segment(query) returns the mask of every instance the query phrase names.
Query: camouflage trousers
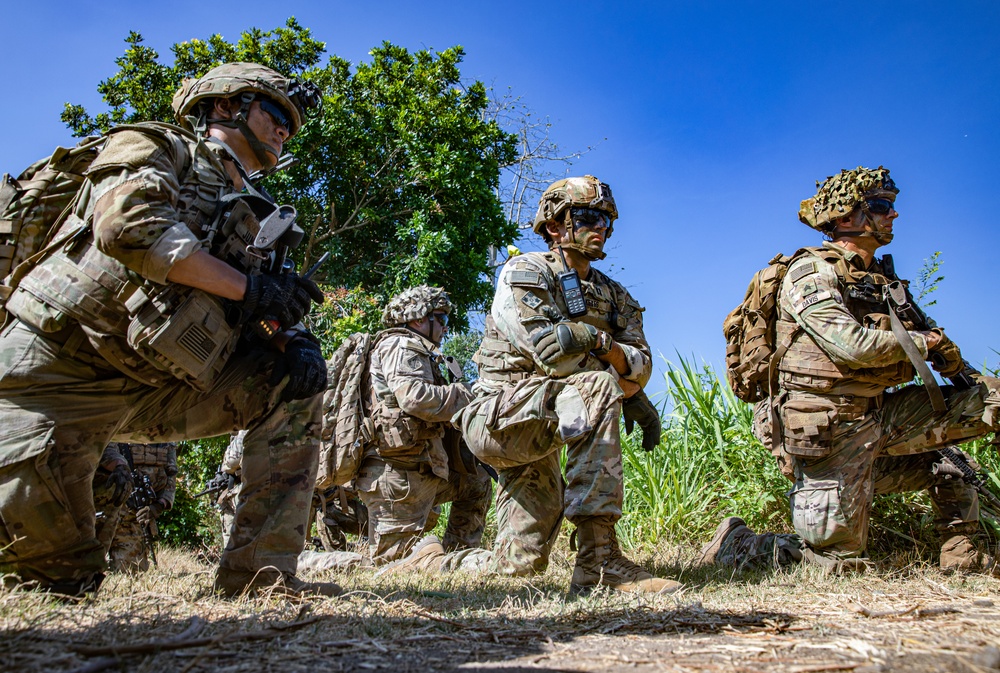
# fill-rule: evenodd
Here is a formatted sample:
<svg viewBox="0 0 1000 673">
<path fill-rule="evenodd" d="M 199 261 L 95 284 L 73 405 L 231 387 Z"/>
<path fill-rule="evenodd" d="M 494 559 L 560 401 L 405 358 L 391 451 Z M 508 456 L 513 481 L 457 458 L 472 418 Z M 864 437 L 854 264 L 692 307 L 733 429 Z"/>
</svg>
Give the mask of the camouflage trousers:
<svg viewBox="0 0 1000 673">
<path fill-rule="evenodd" d="M 942 388 L 948 403 L 948 410 L 939 414 L 932 409 L 927 392 L 920 386 L 910 386 L 869 401 L 867 410 L 859 410 L 857 400 L 834 401 L 840 418 L 833 424 L 826 455 L 808 457 L 786 455 L 779 457 L 789 461 L 795 483 L 789 494 L 793 526 L 799 537 L 813 550 L 830 558 L 850 558 L 862 555 L 866 547 L 871 506 L 874 494 L 927 490 L 934 508 L 937 528 L 942 532 L 977 525 L 979 516 L 978 494 L 962 481 L 935 473 L 934 466 L 942 460 L 935 449 L 986 435 L 994 429 L 995 417 L 984 400 L 989 392 L 985 384 L 959 392 L 948 385 Z M 754 429 L 765 444 L 770 443 L 770 428 L 759 406 Z M 786 402 L 818 397 L 792 392 Z M 772 552 L 755 548 L 768 545 L 758 541 L 749 545 L 765 555 Z M 845 406 L 853 410 L 847 415 Z"/>
<path fill-rule="evenodd" d="M 498 535 L 493 552 L 479 550 L 452 554 L 444 562 L 443 569 L 486 569 L 502 574 L 520 576 L 543 572 L 547 568 L 550 552 L 559 532 L 563 515 L 573 523 L 589 517 L 604 517 L 613 524 L 620 518 L 623 499 L 623 471 L 619 430 L 622 390 L 608 372 L 580 372 L 561 379 L 533 377 L 478 396 L 453 419 L 460 423 L 465 440 L 474 455 L 497 470 L 499 476 L 497 500 Z M 565 480 L 560 461 L 562 446 L 566 447 Z"/>
<path fill-rule="evenodd" d="M 318 459 L 321 396 L 286 404 L 279 401 L 281 387 L 268 386 L 269 368 L 248 357 L 234 360 L 223 372 L 215 389 L 202 393 L 178 381 L 156 389 L 122 376 L 72 331 L 63 338 L 37 334 L 16 320 L 0 334 L 0 550 L 0 572 L 15 572 L 24 579 L 49 584 L 80 581 L 105 568 L 103 547 L 96 537 L 93 479 L 104 448 L 110 440 L 149 443 L 208 437 L 248 428 L 243 463 L 243 491 L 232 535 L 220 562 L 224 568 L 252 571 L 271 565 L 282 571 L 293 572 L 305 538 Z"/>
<path fill-rule="evenodd" d="M 476 474 L 461 474 L 452 469 L 447 480 L 415 465 L 416 469 L 402 469 L 398 463 L 390 464 L 377 457 L 369 457 L 363 462 L 355 483 L 358 495 L 368 510 L 368 535 L 372 562 L 379 565 L 404 557 L 425 531 L 432 528 L 437 519 L 434 507 L 449 501 L 452 505 L 443 543 L 447 551 L 480 547 L 486 515 L 492 501 L 492 486 L 488 473 L 479 465 Z"/>
<path fill-rule="evenodd" d="M 111 569 L 117 571 L 146 571 L 149 567 L 149 556 L 142 527 L 136 518 L 136 513 L 124 504 L 116 506 L 110 500 L 113 489 L 108 489 L 105 484 L 108 474 L 99 467 L 94 482 L 94 499 L 96 512 L 96 537 L 104 549 Z M 159 494 L 165 491 L 173 478 L 167 476 L 165 465 L 137 465 L 136 469 L 150 478 L 150 483 L 154 491 Z"/>
</svg>

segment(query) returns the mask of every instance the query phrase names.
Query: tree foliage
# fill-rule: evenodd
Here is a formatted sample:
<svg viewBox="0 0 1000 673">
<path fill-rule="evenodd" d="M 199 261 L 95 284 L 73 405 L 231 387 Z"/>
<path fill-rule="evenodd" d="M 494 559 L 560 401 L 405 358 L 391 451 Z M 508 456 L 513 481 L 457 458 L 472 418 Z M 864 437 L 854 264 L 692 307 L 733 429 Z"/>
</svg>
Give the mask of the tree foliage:
<svg viewBox="0 0 1000 673">
<path fill-rule="evenodd" d="M 283 27 L 269 31 L 245 30 L 236 42 L 228 42 L 219 35 L 177 43 L 171 49 L 175 62 L 167 66 L 135 31 L 126 38 L 127 51 L 115 61 L 119 70 L 97 86 L 110 110 L 92 115 L 80 105 L 67 104 L 62 117 L 76 135 L 88 135 L 116 124 L 152 119 L 171 121 L 171 97 L 185 77 L 198 77 L 219 63 L 242 60 L 259 62 L 283 73 L 314 81 L 324 93 L 323 114 L 306 125 L 286 149 L 301 159 L 299 164 L 267 179 L 265 185 L 279 201 L 294 204 L 308 237 L 295 255 L 305 264 L 328 249 L 335 257 L 316 277 L 329 284 L 387 297 L 413 284 L 427 283 L 447 288 L 455 305 L 456 327 L 465 327 L 467 311 L 482 308 L 492 295 L 489 250 L 514 242 L 518 226 L 506 218 L 497 194 L 500 168 L 517 160 L 516 140 L 485 113 L 490 101 L 482 82 L 463 83 L 459 67 L 465 52 L 458 46 L 439 52 L 409 50 L 386 42 L 371 51 L 371 62 L 354 65 L 334 55 L 321 64 L 326 47 L 291 17 Z"/>
</svg>

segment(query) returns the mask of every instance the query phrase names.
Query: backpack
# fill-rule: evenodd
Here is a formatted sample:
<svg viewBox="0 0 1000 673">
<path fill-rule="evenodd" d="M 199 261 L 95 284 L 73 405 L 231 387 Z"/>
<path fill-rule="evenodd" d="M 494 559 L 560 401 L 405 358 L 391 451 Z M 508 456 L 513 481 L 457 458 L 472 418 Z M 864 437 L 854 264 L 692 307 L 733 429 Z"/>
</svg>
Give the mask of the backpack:
<svg viewBox="0 0 1000 673">
<path fill-rule="evenodd" d="M 373 424 L 365 408 L 370 386 L 369 373 L 369 355 L 372 344 L 372 335 L 364 333 L 353 333 L 341 344 L 327 362 L 328 378 L 327 390 L 324 396 L 322 440 L 316 489 L 321 490 L 349 483 L 356 475 L 367 443 L 373 438 Z"/>
<path fill-rule="evenodd" d="M 58 147 L 51 155 L 37 161 L 22 172 L 16 179 L 5 173 L 0 181 L 0 325 L 6 324 L 6 303 L 23 276 L 50 251 L 81 231 L 77 230 L 64 233 L 58 240 L 52 240 L 62 223 L 75 208 L 90 166 L 104 145 L 108 135 L 86 137 L 73 148 Z M 141 129 L 163 134 L 165 129 L 182 134 L 190 134 L 182 129 L 156 122 L 148 122 L 132 125 L 124 124 L 114 127 L 109 134 L 124 129 Z"/>
<path fill-rule="evenodd" d="M 787 344 L 781 349 L 775 342 L 778 294 L 783 280 L 793 260 L 812 251 L 806 247 L 789 256 L 779 253 L 769 261 L 768 266 L 755 273 L 750 282 L 743 301 L 727 315 L 723 323 L 723 331 L 726 342 L 726 371 L 728 382 L 736 397 L 748 403 L 755 403 L 769 396 L 772 387 L 774 373 Z"/>
<path fill-rule="evenodd" d="M 88 137 L 72 148 L 57 147 L 53 154 L 36 162 L 23 171 L 16 179 L 5 173 L 0 181 L 0 325 L 6 321 L 5 306 L 19 279 L 28 269 L 22 267 L 34 265 L 29 260 L 48 245 L 49 239 L 72 209 L 85 179 L 85 173 L 103 145 L 105 137 Z"/>
</svg>

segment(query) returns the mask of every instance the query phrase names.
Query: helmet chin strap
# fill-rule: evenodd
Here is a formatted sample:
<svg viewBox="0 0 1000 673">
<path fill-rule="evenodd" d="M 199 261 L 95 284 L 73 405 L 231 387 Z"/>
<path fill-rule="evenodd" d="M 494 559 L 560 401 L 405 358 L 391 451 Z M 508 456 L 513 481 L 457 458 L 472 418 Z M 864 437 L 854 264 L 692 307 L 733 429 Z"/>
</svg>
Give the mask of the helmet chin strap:
<svg viewBox="0 0 1000 673">
<path fill-rule="evenodd" d="M 247 122 L 251 104 L 256 96 L 252 93 L 245 93 L 240 97 L 241 106 L 234 119 L 209 119 L 208 122 L 239 130 L 245 138 L 258 161 L 265 168 L 271 164 L 276 164 L 280 157 L 274 149 L 262 142 L 250 128 Z M 273 162 L 268 158 L 273 156 Z"/>
<path fill-rule="evenodd" d="M 858 232 L 845 232 L 841 231 L 836 233 L 836 237 L 867 237 L 872 238 L 881 245 L 887 245 L 893 240 L 894 236 L 892 232 L 880 230 L 871 216 L 867 211 L 862 210 L 866 223 L 869 228 L 864 231 Z"/>
</svg>

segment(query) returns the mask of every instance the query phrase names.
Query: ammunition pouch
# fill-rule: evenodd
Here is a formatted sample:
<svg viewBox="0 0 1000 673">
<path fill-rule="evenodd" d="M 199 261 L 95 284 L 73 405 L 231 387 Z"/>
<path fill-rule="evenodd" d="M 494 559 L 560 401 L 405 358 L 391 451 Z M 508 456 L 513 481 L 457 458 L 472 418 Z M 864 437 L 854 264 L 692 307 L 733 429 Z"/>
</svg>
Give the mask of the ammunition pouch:
<svg viewBox="0 0 1000 673">
<path fill-rule="evenodd" d="M 224 299 L 190 287 L 170 284 L 148 299 L 137 312 L 128 327 L 126 339 L 130 347 L 145 360 L 200 391 L 210 390 L 237 345 L 236 330 L 227 323 Z"/>
<path fill-rule="evenodd" d="M 444 432 L 444 424 L 430 423 L 406 413 L 397 407 L 390 406 L 379 400 L 373 415 L 375 430 L 375 444 L 378 455 L 384 459 L 396 459 L 415 458 L 422 452 L 425 442 L 442 436 Z"/>
</svg>

